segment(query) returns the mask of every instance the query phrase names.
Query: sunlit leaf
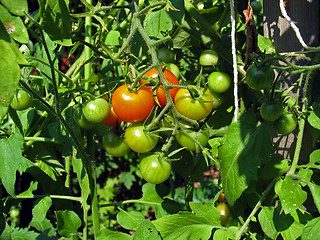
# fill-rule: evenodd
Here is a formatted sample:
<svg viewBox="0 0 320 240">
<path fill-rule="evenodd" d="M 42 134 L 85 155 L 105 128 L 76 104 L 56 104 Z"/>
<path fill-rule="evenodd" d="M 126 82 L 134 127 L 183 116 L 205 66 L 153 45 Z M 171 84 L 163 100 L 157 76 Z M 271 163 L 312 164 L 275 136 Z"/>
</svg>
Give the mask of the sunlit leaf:
<svg viewBox="0 0 320 240">
<path fill-rule="evenodd" d="M 250 112 L 242 116 L 242 117 L 238 122 L 231 124 L 228 132 L 222 139 L 223 144 L 219 151 L 219 157 L 221 160 L 221 178 L 224 191 L 229 204 L 233 205 L 235 201 L 239 198 L 244 190 L 247 189 L 251 181 L 255 181 L 258 179 L 257 172 L 259 166 L 268 161 L 271 157 L 273 150 L 270 134 L 270 126 L 267 124 L 262 124 L 258 127 L 255 115 Z"/>
<path fill-rule="evenodd" d="M 0 139 L 0 172 L 1 180 L 3 185 L 7 191 L 11 196 L 15 196 L 15 189 L 16 173 L 22 161 L 22 155 L 21 151 L 23 142 L 21 137 L 19 134 L 15 133 L 8 138 Z"/>
</svg>

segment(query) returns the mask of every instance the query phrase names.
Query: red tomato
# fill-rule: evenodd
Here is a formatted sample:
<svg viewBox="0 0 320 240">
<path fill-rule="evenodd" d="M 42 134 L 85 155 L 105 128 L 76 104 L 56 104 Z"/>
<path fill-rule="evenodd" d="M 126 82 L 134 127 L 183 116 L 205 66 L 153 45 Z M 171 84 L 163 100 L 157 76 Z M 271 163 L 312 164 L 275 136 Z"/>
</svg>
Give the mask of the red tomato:
<svg viewBox="0 0 320 240">
<path fill-rule="evenodd" d="M 162 87 L 157 87 L 156 91 L 157 97 L 158 100 L 161 107 L 165 106 L 167 103 L 167 99 L 164 88 Z M 164 72 L 164 76 L 168 83 L 171 84 L 175 85 L 179 85 L 179 82 L 177 78 L 172 72 L 167 69 L 165 69 Z M 145 75 L 146 77 L 151 78 L 158 78 L 159 76 L 159 74 L 156 68 L 152 68 L 152 69 L 148 71 Z M 170 88 L 169 91 L 171 97 L 173 100 L 176 94 L 179 89 L 177 88 Z M 140 81 L 142 82 L 146 81 L 144 80 Z M 160 81 L 161 82 L 162 82 L 161 78 Z"/>
<path fill-rule="evenodd" d="M 127 85 L 123 85 L 118 87 L 113 94 L 112 98 L 112 102 L 113 110 L 120 120 L 127 122 L 140 122 L 145 120 L 148 116 L 152 110 L 154 106 L 154 100 L 153 95 L 150 91 L 146 86 L 142 86 L 138 91 L 133 92 L 128 89 Z"/>
<path fill-rule="evenodd" d="M 119 126 L 121 123 L 121 121 L 117 116 L 114 111 L 113 107 L 112 106 L 108 115 L 102 122 L 104 124 L 111 127 L 115 127 L 118 123 Z"/>
</svg>

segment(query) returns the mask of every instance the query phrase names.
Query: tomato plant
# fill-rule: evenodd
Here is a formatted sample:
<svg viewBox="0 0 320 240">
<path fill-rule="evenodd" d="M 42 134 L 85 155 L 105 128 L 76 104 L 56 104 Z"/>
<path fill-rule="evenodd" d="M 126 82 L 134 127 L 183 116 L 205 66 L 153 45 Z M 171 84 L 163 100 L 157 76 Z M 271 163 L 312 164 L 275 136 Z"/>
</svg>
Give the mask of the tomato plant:
<svg viewBox="0 0 320 240">
<path fill-rule="evenodd" d="M 162 107 L 166 105 L 167 103 L 167 99 L 166 95 L 165 90 L 163 87 L 159 86 L 156 90 L 157 98 L 159 103 Z M 172 72 L 167 69 L 165 69 L 163 73 L 165 78 L 169 84 L 175 85 L 179 85 L 179 82 L 177 78 Z M 148 78 L 159 78 L 159 74 L 156 68 L 152 68 L 152 69 L 148 71 L 145 75 Z M 174 99 L 174 98 L 176 94 L 179 89 L 177 88 L 169 88 L 169 92 L 172 99 Z M 162 82 L 161 78 L 160 81 L 161 82 Z"/>
<path fill-rule="evenodd" d="M 218 93 L 222 93 L 228 90 L 231 84 L 231 80 L 230 76 L 226 73 L 222 72 L 213 72 L 209 75 L 208 80 L 208 87 L 214 92 Z"/>
<path fill-rule="evenodd" d="M 282 115 L 283 111 L 283 107 L 281 103 L 282 102 L 277 101 L 275 102 L 270 102 L 272 103 L 266 102 L 265 102 L 261 105 L 260 110 L 260 114 L 263 119 L 267 121 L 274 121 L 280 117 Z"/>
<path fill-rule="evenodd" d="M 202 51 L 200 55 L 199 60 L 200 65 L 205 66 L 213 66 L 217 64 L 219 58 L 218 54 L 214 51 L 210 49 L 209 49 Z"/>
<path fill-rule="evenodd" d="M 103 137 L 103 146 L 106 151 L 107 152 L 111 155 L 117 157 L 121 157 L 128 153 L 130 150 L 129 146 L 126 143 L 124 137 L 119 136 L 113 132 L 113 130 L 109 129 L 111 130 L 107 131 Z"/>
<path fill-rule="evenodd" d="M 26 90 L 21 89 L 17 90 L 13 97 L 13 98 L 10 105 L 11 105 L 12 108 L 16 110 L 24 110 L 30 107 L 33 101 L 33 100 L 32 96 L 28 95 L 30 94 L 25 91 Z"/>
<path fill-rule="evenodd" d="M 275 74 L 273 69 L 269 67 L 260 67 L 253 63 L 250 66 L 247 70 L 245 80 L 249 87 L 255 90 L 260 90 L 270 88 L 275 78 Z"/>
<path fill-rule="evenodd" d="M 84 117 L 89 121 L 93 123 L 98 123 L 102 121 L 108 116 L 110 109 L 109 103 L 104 99 L 102 98 L 97 98 L 95 99 L 90 101 L 86 103 L 82 110 L 83 112 Z"/>
<path fill-rule="evenodd" d="M 285 112 L 287 113 L 282 114 L 278 119 L 274 121 L 273 125 L 276 131 L 281 134 L 284 135 L 286 135 L 294 131 L 297 125 L 297 118 L 294 113 L 289 112 Z"/>
<path fill-rule="evenodd" d="M 221 219 L 221 225 L 223 226 L 227 226 L 228 222 L 231 218 L 232 217 L 229 207 L 226 203 L 221 203 L 216 206 L 216 207 L 219 212 Z"/>
<path fill-rule="evenodd" d="M 137 91 L 132 91 L 128 89 L 127 85 L 122 85 L 115 90 L 112 96 L 112 105 L 115 113 L 120 120 L 127 122 L 137 122 L 144 121 L 148 117 L 152 110 L 154 106 L 154 100 L 152 92 L 150 92 L 148 88 L 142 85 Z"/>
<path fill-rule="evenodd" d="M 207 92 L 204 88 L 200 88 L 199 90 L 199 96 L 194 96 L 191 94 L 198 94 L 189 92 L 194 90 L 184 89 L 179 89 L 179 90 L 176 95 L 174 101 L 175 106 L 178 112 L 187 117 L 194 120 L 200 120 L 204 118 L 210 114 L 213 107 L 213 100 L 212 96 L 208 90 Z"/>
<path fill-rule="evenodd" d="M 171 173 L 171 164 L 170 160 L 161 153 L 156 152 L 142 157 L 140 164 L 140 171 L 143 178 L 145 180 L 150 183 L 155 184 L 159 184 L 167 180 L 169 177 Z"/>
<path fill-rule="evenodd" d="M 126 142 L 130 148 L 134 151 L 138 153 L 143 153 L 151 151 L 157 145 L 158 139 L 158 134 L 154 133 L 146 132 L 143 123 L 139 122 L 140 123 L 132 123 L 125 131 L 125 138 Z"/>
</svg>

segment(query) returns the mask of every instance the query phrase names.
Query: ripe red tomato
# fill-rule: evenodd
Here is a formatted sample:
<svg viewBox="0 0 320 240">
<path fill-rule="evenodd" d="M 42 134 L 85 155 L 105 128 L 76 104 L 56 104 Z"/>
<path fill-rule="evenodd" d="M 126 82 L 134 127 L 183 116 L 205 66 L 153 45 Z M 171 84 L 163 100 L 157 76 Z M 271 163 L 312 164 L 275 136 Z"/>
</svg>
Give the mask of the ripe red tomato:
<svg viewBox="0 0 320 240">
<path fill-rule="evenodd" d="M 103 145 L 106 152 L 113 156 L 117 157 L 121 157 L 128 153 L 130 150 L 129 146 L 126 143 L 124 137 L 119 136 L 115 134 L 112 130 L 110 130 L 104 135 L 103 140 Z"/>
<path fill-rule="evenodd" d="M 196 120 L 200 120 L 204 118 L 209 115 L 213 107 L 213 98 L 209 91 L 206 91 L 202 88 L 200 88 L 200 96 L 198 97 L 193 97 L 188 89 L 184 89 L 183 88 L 179 89 L 175 97 L 174 102 L 176 108 L 179 113 L 191 119 Z"/>
<path fill-rule="evenodd" d="M 140 164 L 140 171 L 143 178 L 145 180 L 150 183 L 155 184 L 159 184 L 163 182 L 169 178 L 171 171 L 171 162 L 165 157 L 160 153 L 154 153 L 143 157 Z"/>
<path fill-rule="evenodd" d="M 113 94 L 112 99 L 112 105 L 115 113 L 120 120 L 127 122 L 139 122 L 143 121 L 148 117 L 152 110 L 154 106 L 154 100 L 153 95 L 147 87 L 141 86 L 137 91 L 133 92 L 128 89 L 127 85 L 123 85 L 118 87 Z"/>
<path fill-rule="evenodd" d="M 162 87 L 157 87 L 156 92 L 158 101 L 159 101 L 160 106 L 164 107 L 167 103 L 167 99 L 164 88 Z M 178 85 L 179 85 L 179 82 L 177 78 L 172 72 L 167 69 L 165 69 L 163 73 L 165 78 L 169 84 Z M 148 78 L 158 78 L 159 76 L 159 74 L 156 68 L 152 68 L 152 69 L 148 71 L 145 75 Z M 169 91 L 171 97 L 173 100 L 176 94 L 179 89 L 177 88 L 170 88 Z M 146 80 L 142 80 L 143 83 Z M 161 82 L 162 82 L 161 78 L 160 81 Z"/>
<path fill-rule="evenodd" d="M 19 90 L 17 90 L 13 97 L 13 98 L 10 105 L 11 105 L 12 108 L 16 110 L 24 110 L 30 107 L 33 101 L 32 95 L 31 97 L 25 90 L 21 89 Z"/>
<path fill-rule="evenodd" d="M 114 111 L 113 106 L 112 108 L 111 106 L 110 111 L 108 115 L 102 122 L 104 124 L 111 127 L 115 127 L 118 123 L 118 127 L 121 123 L 121 121 L 117 116 Z"/>
<path fill-rule="evenodd" d="M 109 103 L 103 98 L 97 98 L 95 99 L 90 101 L 86 103 L 82 111 L 85 118 L 89 121 L 93 123 L 98 123 L 105 119 L 108 116 L 110 109 Z"/>
<path fill-rule="evenodd" d="M 130 148 L 134 151 L 139 153 L 143 153 L 151 151 L 157 144 L 159 136 L 155 133 L 150 133 L 145 131 L 145 129 L 143 125 L 143 123 L 139 122 L 137 123 L 132 123 L 125 131 L 125 138 L 126 142 Z"/>
</svg>

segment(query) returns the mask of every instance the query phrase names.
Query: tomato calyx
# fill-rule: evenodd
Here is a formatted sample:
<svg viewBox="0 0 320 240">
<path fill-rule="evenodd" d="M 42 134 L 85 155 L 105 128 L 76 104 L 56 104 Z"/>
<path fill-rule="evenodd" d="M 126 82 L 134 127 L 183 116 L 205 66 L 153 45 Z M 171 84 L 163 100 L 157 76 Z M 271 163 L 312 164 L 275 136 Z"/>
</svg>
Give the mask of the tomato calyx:
<svg viewBox="0 0 320 240">
<path fill-rule="evenodd" d="M 187 88 L 190 93 L 191 97 L 196 100 L 202 103 L 204 103 L 213 102 L 211 101 L 205 100 L 203 97 L 205 93 L 207 90 L 208 89 L 204 89 L 203 91 L 197 87 L 193 86 L 194 85 L 189 85 Z"/>
</svg>

